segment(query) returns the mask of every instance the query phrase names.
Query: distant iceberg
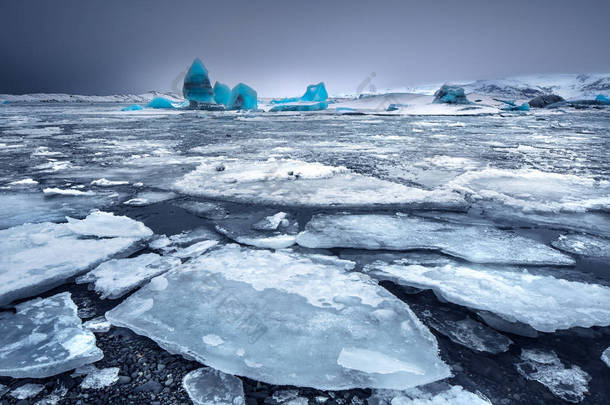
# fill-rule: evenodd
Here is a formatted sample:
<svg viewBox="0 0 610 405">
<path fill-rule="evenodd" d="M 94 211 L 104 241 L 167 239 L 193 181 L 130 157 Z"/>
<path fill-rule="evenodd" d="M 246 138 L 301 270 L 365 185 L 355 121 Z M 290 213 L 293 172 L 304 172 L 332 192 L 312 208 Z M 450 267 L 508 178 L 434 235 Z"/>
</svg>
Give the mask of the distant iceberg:
<svg viewBox="0 0 610 405">
<path fill-rule="evenodd" d="M 315 101 L 319 102 L 326 101 L 328 97 L 328 94 L 324 82 L 320 82 L 320 83 L 309 85 L 306 90 L 303 96 L 273 100 L 270 102 L 273 104 L 279 104 L 299 102 L 301 101 L 306 102 L 311 102 Z"/>
<path fill-rule="evenodd" d="M 162 109 L 171 109 L 175 108 L 175 107 L 171 100 L 168 99 L 163 97 L 156 97 L 150 101 L 146 106 L 149 108 Z"/>
<path fill-rule="evenodd" d="M 226 85 L 217 81 L 214 86 L 213 90 L 214 94 L 214 101 L 218 104 L 222 104 L 228 107 L 231 96 L 231 89 Z"/>
<path fill-rule="evenodd" d="M 465 94 L 464 88 L 458 86 L 454 86 L 445 84 L 440 89 L 435 92 L 434 97 L 435 95 L 434 103 L 457 104 L 472 104 L 467 98 Z"/>
<path fill-rule="evenodd" d="M 124 107 L 124 108 L 121 109 L 121 111 L 134 111 L 143 110 L 143 107 L 139 105 L 135 104 Z"/>
</svg>

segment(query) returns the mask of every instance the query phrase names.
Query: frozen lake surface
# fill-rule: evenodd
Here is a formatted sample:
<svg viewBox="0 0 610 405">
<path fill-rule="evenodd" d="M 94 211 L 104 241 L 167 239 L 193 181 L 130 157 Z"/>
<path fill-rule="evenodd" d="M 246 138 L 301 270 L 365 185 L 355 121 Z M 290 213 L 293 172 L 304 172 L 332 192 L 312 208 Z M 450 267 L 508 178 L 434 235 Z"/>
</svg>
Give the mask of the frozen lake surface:
<svg viewBox="0 0 610 405">
<path fill-rule="evenodd" d="M 125 355 L 115 338 L 125 326 L 146 337 L 129 335 L 124 346 L 142 345 L 154 359 L 167 355 L 151 339 L 175 355 L 185 355 L 244 378 L 245 398 L 261 399 L 285 389 L 301 390 L 292 398 L 326 397 L 330 402 L 345 398 L 366 400 L 373 389 L 404 389 L 403 394 L 373 391 L 379 404 L 392 398 L 462 398 L 499 404 L 610 403 L 610 369 L 600 358 L 610 344 L 610 117 L 608 110 L 536 111 L 532 113 L 458 117 L 267 113 L 245 113 L 151 110 L 121 112 L 117 104 L 43 103 L 0 105 L 0 271 L 4 286 L 19 285 L 19 292 L 4 292 L 15 303 L 70 291 L 83 321 L 110 312 L 111 332 L 95 334 L 105 356 L 97 368 L 117 367 L 134 381 L 105 388 L 117 394 L 144 384 L 136 366 L 122 365 Z M 256 311 L 251 314 L 264 332 L 251 343 L 240 322 L 219 327 L 220 321 L 238 314 L 219 309 L 218 298 L 198 301 L 195 281 L 215 294 L 231 289 L 230 299 Z M 94 210 L 112 213 L 117 224 L 129 217 L 153 231 L 103 254 L 86 253 L 87 247 L 111 243 L 115 237 L 135 238 L 119 225 L 109 233 L 107 224 L 81 221 Z M 210 311 L 200 329 L 173 336 L 163 328 L 188 325 L 195 316 L 186 315 L 176 323 L 172 315 L 193 307 Z M 175 356 L 171 387 L 179 386 L 185 374 L 202 366 Z M 440 380 L 454 387 L 442 395 L 436 387 L 413 394 L 416 384 Z M 18 386 L 17 379 L 0 376 L 0 398 L 3 386 Z M 95 282 L 99 294 L 73 282 L 78 275 L 80 282 Z M 309 388 L 272 386 L 302 380 Z M 152 265 L 144 259 L 128 260 L 143 255 L 171 265 Z M 286 353 L 289 366 L 265 352 Z M 72 255 L 63 261 L 53 256 L 60 248 Z M 64 230 L 44 223 L 66 223 L 66 216 L 73 218 Z M 189 293 L 174 301 L 171 294 L 175 288 Z M 53 283 L 33 279 L 43 270 Z M 82 246 L 83 253 L 72 251 L 62 243 Z M 13 268 L 28 274 L 34 281 L 22 280 Z M 0 369 L 14 367 L 4 363 L 0 337 Z M 141 285 L 145 286 L 128 297 L 117 298 Z M 54 395 L 49 387 L 35 398 Z M 325 329 L 334 319 L 341 327 Z M 82 315 L 84 301 L 91 313 Z M 123 264 L 130 275 L 119 274 Z M 326 332 L 333 336 L 324 346 Z M 213 275 L 214 289 L 206 282 Z"/>
</svg>

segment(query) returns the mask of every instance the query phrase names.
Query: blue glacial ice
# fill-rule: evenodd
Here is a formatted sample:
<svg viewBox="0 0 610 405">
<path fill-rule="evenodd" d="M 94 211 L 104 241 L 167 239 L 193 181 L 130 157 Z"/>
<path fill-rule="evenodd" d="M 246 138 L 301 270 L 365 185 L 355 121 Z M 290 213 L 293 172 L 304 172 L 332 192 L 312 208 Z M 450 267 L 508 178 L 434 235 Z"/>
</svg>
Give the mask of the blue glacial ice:
<svg viewBox="0 0 610 405">
<path fill-rule="evenodd" d="M 298 235 L 296 240 L 299 245 L 309 248 L 332 248 L 337 247 L 376 250 L 408 250 L 431 249 L 475 263 L 485 263 L 527 265 L 574 265 L 574 259 L 554 249 L 534 240 L 488 226 L 470 226 L 430 220 L 402 214 L 392 215 L 377 215 L 373 214 L 355 215 L 329 215 L 319 214 L 314 216 L 306 226 L 304 231 Z"/>
<path fill-rule="evenodd" d="M 315 102 L 311 103 L 307 102 L 296 102 L 280 104 L 273 106 L 269 111 L 273 112 L 292 111 L 315 111 L 326 110 L 328 107 L 328 103 L 323 101 L 324 102 Z"/>
<path fill-rule="evenodd" d="M 462 87 L 449 85 L 445 84 L 440 89 L 435 92 L 434 97 L 434 103 L 457 104 L 472 104 L 467 98 L 464 90 Z"/>
<path fill-rule="evenodd" d="M 152 231 L 139 222 L 123 216 L 115 216 L 109 213 L 95 211 L 83 220 L 68 218 L 69 222 L 60 224 L 50 223 L 28 224 L 6 229 L 0 231 L 0 306 L 6 305 L 15 300 L 41 293 L 63 283 L 69 279 L 116 255 L 127 254 L 139 241 L 152 237 Z"/>
<path fill-rule="evenodd" d="M 214 96 L 214 100 L 217 104 L 221 104 L 227 106 L 229 106 L 231 95 L 231 89 L 226 85 L 217 81 L 213 88 Z"/>
<path fill-rule="evenodd" d="M 306 102 L 314 102 L 327 101 L 328 95 L 324 82 L 321 82 L 317 84 L 313 84 L 308 86 L 304 95 L 300 97 L 296 97 L 280 99 L 272 100 L 271 103 L 274 104 L 292 103 L 301 101 Z"/>
<path fill-rule="evenodd" d="M 604 105 L 610 105 L 610 98 L 607 97 L 607 96 L 600 94 L 594 99 Z"/>
<path fill-rule="evenodd" d="M 118 306 L 105 314 L 113 325 L 129 328 L 156 341 L 160 346 L 172 353 L 184 354 L 220 371 L 278 385 L 295 385 L 335 390 L 362 387 L 404 389 L 446 378 L 450 373 L 449 368 L 439 357 L 436 339 L 407 306 L 363 273 L 351 272 L 355 263 L 328 256 L 308 255 L 283 250 L 274 252 L 228 245 L 186 262 L 180 269 L 157 277 Z"/>
<path fill-rule="evenodd" d="M 171 100 L 168 99 L 163 97 L 155 97 L 145 106 L 149 108 L 160 109 L 172 109 L 176 108 Z"/>
<path fill-rule="evenodd" d="M 365 266 L 365 272 L 374 276 L 392 280 L 396 283 L 422 289 L 432 289 L 443 301 L 447 301 L 473 309 L 491 312 L 508 323 L 519 323 L 528 325 L 540 332 L 549 332 L 576 327 L 610 326 L 610 288 L 606 286 L 558 278 L 548 275 L 541 275 L 521 269 L 505 269 L 472 265 L 454 264 L 432 267 L 426 267 L 419 265 L 406 265 L 399 262 L 388 263 L 378 262 Z"/>
<path fill-rule="evenodd" d="M 139 105 L 135 104 L 134 104 L 122 108 L 121 111 L 136 111 L 143 110 L 143 107 Z"/>
<path fill-rule="evenodd" d="M 508 105 L 502 108 L 503 111 L 530 111 L 530 106 L 527 102 L 520 105 Z"/>
<path fill-rule="evenodd" d="M 39 298 L 16 305 L 16 313 L 6 312 L 0 313 L 0 375 L 18 378 L 41 378 L 56 375 L 64 372 L 99 360 L 103 358 L 103 352 L 96 347 L 96 339 L 92 332 L 82 327 L 81 320 L 77 315 L 77 307 L 73 302 L 69 293 L 64 292 L 45 299 Z"/>
<path fill-rule="evenodd" d="M 243 83 L 239 83 L 232 89 L 228 105 L 229 109 L 236 110 L 253 110 L 257 109 L 257 94 L 255 90 Z"/>
<path fill-rule="evenodd" d="M 239 378 L 232 375 L 226 374 L 212 368 L 202 368 L 191 371 L 184 376 L 182 384 L 189 397 L 194 405 L 246 405 L 245 396 L 242 382 Z"/>
<path fill-rule="evenodd" d="M 208 72 L 204 65 L 200 59 L 195 59 L 188 71 L 185 77 L 183 87 L 183 96 L 190 102 L 207 104 L 214 103 L 213 97 L 214 93 L 210 80 L 208 76 Z"/>
</svg>

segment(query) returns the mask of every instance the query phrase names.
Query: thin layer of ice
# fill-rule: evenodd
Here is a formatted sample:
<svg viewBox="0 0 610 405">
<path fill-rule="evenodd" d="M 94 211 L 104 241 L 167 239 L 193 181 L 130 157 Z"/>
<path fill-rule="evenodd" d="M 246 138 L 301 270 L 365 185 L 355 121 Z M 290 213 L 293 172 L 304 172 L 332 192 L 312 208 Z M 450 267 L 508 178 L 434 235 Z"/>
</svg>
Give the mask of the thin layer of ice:
<svg viewBox="0 0 610 405">
<path fill-rule="evenodd" d="M 11 391 L 9 395 L 14 398 L 22 400 L 34 397 L 44 390 L 45 386 L 41 384 L 29 383 L 20 386 Z"/>
<path fill-rule="evenodd" d="M 69 218 L 69 223 L 56 224 L 52 223 L 27 224 L 0 231 L 0 305 L 6 305 L 14 300 L 34 295 L 50 289 L 102 262 L 118 254 L 125 253 L 143 238 L 151 235 L 152 231 L 139 222 L 126 217 L 95 211 L 82 221 Z M 90 236 L 105 237 L 102 239 L 90 238 Z"/>
<path fill-rule="evenodd" d="M 40 378 L 52 376 L 80 366 L 94 362 L 103 358 L 103 352 L 96 347 L 96 339 L 92 332 L 82 327 L 81 320 L 77 315 L 77 307 L 73 302 L 69 293 L 65 292 L 45 299 L 39 298 L 16 305 L 16 314 L 6 312 L 0 313 L 0 375 L 18 378 Z"/>
<path fill-rule="evenodd" d="M 212 368 L 201 368 L 190 372 L 184 376 L 182 384 L 190 399 L 194 405 L 245 405 L 245 396 L 242 382 L 239 378 L 232 375 L 226 374 Z"/>
<path fill-rule="evenodd" d="M 610 259 L 610 240 L 586 235 L 569 234 L 567 235 L 562 235 L 557 239 L 551 243 L 555 248 L 581 256 Z"/>
<path fill-rule="evenodd" d="M 95 291 L 99 293 L 101 298 L 117 299 L 148 281 L 154 277 L 166 272 L 180 265 L 181 261 L 177 258 L 168 257 L 164 257 L 154 253 L 148 253 L 132 258 L 116 259 L 110 260 L 101 264 L 93 270 L 84 275 L 77 278 L 76 282 L 80 284 L 85 283 L 93 283 Z"/>
<path fill-rule="evenodd" d="M 569 368 L 565 368 L 558 356 L 552 351 L 545 351 L 534 349 L 522 349 L 521 356 L 521 361 L 515 364 L 518 372 L 527 379 L 539 382 L 548 388 L 555 396 L 569 402 L 576 403 L 580 402 L 586 397 L 584 396 L 588 391 L 588 382 L 592 379 L 589 375 L 579 367 L 574 365 Z"/>
<path fill-rule="evenodd" d="M 111 367 L 109 368 L 98 369 L 96 368 L 89 373 L 88 373 L 81 383 L 79 388 L 86 389 L 101 389 L 112 385 L 119 380 L 119 373 L 120 369 L 117 367 Z"/>
<path fill-rule="evenodd" d="M 344 168 L 294 160 L 271 160 L 263 161 L 232 159 L 210 159 L 209 163 L 204 163 L 175 183 L 175 188 L 178 192 L 206 197 L 274 205 L 313 206 L 346 206 L 389 205 L 394 204 L 416 206 L 450 208 L 464 208 L 466 204 L 462 197 L 455 193 L 442 190 L 429 191 L 358 174 Z M 219 164 L 223 165 L 224 170 L 218 170 Z"/>
<path fill-rule="evenodd" d="M 314 216 L 306 226 L 304 231 L 298 235 L 296 240 L 299 245 L 310 248 L 332 248 L 337 247 L 379 250 L 399 250 L 432 249 L 476 263 L 521 264 L 538 265 L 571 265 L 575 263 L 571 257 L 533 240 L 491 227 L 481 226 L 468 226 L 430 220 L 402 214 L 392 215 L 367 214 L 363 215 L 331 215 L 319 214 Z"/>
<path fill-rule="evenodd" d="M 438 350 L 435 338 L 403 302 L 397 299 L 364 274 L 350 272 L 355 263 L 327 256 L 298 254 L 285 251 L 272 252 L 228 245 L 192 260 L 182 266 L 180 270 L 157 277 L 118 306 L 105 315 L 113 325 L 126 327 L 151 338 L 170 352 L 185 354 L 221 371 L 274 384 L 308 386 L 324 389 L 345 389 L 354 387 L 407 388 L 444 378 L 449 375 L 449 369 L 438 356 Z M 212 334 L 222 339 L 223 344 L 207 344 L 202 337 Z M 385 364 L 368 364 L 372 352 Z"/>
<path fill-rule="evenodd" d="M 149 191 L 147 192 L 142 192 L 137 194 L 137 196 L 124 202 L 124 204 L 128 205 L 137 206 L 143 206 L 152 204 L 173 199 L 177 197 L 176 193 L 168 192 L 163 192 Z"/>
<path fill-rule="evenodd" d="M 431 289 L 444 300 L 471 308 L 489 311 L 511 322 L 518 321 L 529 325 L 541 332 L 553 332 L 559 329 L 566 329 L 578 326 L 585 327 L 610 325 L 610 288 L 603 286 L 533 274 L 525 270 L 521 271 L 451 264 L 437 267 L 428 267 L 412 265 L 376 263 L 365 267 L 365 271 L 371 273 L 380 273 L 387 277 L 391 277 L 398 283 L 425 289 Z"/>
<path fill-rule="evenodd" d="M 371 396 L 367 401 L 369 405 L 493 405 L 488 399 L 480 395 L 468 391 L 459 386 L 452 386 L 448 389 L 442 390 L 439 392 L 434 391 L 426 387 L 420 388 L 415 388 L 403 391 L 383 390 L 374 390 Z"/>
</svg>

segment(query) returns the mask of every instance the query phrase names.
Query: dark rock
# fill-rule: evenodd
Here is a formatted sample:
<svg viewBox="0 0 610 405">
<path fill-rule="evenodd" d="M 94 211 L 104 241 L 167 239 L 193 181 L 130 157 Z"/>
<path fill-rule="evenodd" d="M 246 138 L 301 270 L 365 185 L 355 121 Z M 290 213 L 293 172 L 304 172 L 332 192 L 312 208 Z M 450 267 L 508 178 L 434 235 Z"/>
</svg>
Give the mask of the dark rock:
<svg viewBox="0 0 610 405">
<path fill-rule="evenodd" d="M 562 97 L 554 94 L 544 94 L 546 95 L 541 95 L 531 99 L 528 103 L 530 107 L 539 108 L 543 108 L 551 104 L 560 102 L 565 101 Z"/>
<path fill-rule="evenodd" d="M 161 384 L 153 380 L 151 380 L 135 388 L 134 391 L 135 393 L 146 392 L 151 392 L 155 394 L 157 394 L 161 392 L 163 388 Z"/>
</svg>

